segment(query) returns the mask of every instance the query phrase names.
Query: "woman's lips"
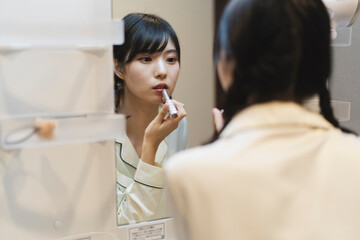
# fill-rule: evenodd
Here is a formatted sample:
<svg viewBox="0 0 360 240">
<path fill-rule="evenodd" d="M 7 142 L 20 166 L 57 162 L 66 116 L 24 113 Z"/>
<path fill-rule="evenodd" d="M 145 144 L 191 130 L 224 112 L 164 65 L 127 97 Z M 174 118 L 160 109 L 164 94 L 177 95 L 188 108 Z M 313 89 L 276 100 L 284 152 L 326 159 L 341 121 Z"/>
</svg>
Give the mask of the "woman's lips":
<svg viewBox="0 0 360 240">
<path fill-rule="evenodd" d="M 162 94 L 162 91 L 165 89 L 154 89 L 157 93 Z"/>
<path fill-rule="evenodd" d="M 160 84 L 156 85 L 153 89 L 158 93 L 161 94 L 164 89 L 168 89 L 168 86 L 165 84 Z"/>
</svg>

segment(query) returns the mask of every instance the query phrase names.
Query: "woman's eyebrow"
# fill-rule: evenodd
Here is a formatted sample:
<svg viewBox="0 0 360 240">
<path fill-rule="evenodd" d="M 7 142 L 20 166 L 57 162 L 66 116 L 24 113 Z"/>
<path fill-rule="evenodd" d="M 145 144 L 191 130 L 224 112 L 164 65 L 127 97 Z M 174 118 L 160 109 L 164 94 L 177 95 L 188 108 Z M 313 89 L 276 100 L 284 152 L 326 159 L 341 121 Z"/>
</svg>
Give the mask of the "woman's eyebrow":
<svg viewBox="0 0 360 240">
<path fill-rule="evenodd" d="M 177 53 L 177 50 L 175 49 L 170 49 L 164 52 L 166 53 L 170 53 L 174 52 Z"/>
</svg>

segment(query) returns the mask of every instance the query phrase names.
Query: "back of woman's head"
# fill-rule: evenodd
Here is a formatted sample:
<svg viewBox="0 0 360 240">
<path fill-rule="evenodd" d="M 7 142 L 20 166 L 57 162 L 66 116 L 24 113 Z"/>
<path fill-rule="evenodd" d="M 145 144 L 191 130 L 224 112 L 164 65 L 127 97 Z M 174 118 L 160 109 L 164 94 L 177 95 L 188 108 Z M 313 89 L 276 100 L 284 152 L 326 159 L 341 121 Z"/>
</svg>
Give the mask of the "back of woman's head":
<svg viewBox="0 0 360 240">
<path fill-rule="evenodd" d="M 174 30 L 168 22 L 160 17 L 152 14 L 136 13 L 132 13 L 127 15 L 123 18 L 125 31 L 125 40 L 123 45 L 113 45 L 113 56 L 119 67 L 123 67 L 134 59 L 137 54 L 144 53 L 151 53 L 160 52 L 164 50 L 171 39 L 177 52 L 179 63 L 180 61 L 180 45 L 176 34 Z M 119 102 L 122 94 L 123 82 L 116 74 L 114 74 L 116 98 L 115 101 L 115 107 L 116 111 L 120 107 Z"/>
<path fill-rule="evenodd" d="M 303 100 L 316 94 L 320 96 L 320 105 L 322 113 L 327 120 L 337 127 L 338 123 L 334 117 L 330 104 L 330 96 L 327 87 L 327 80 L 330 76 L 331 68 L 330 35 L 330 20 L 326 8 L 321 0 L 232 0 L 227 6 L 221 19 L 215 45 L 214 57 L 216 62 L 223 56 L 228 60 L 234 60 L 236 64 L 233 75 L 233 82 L 226 93 L 225 104 L 225 117 L 227 122 L 231 120 L 235 113 L 252 104 L 278 100 L 302 102 Z"/>
</svg>

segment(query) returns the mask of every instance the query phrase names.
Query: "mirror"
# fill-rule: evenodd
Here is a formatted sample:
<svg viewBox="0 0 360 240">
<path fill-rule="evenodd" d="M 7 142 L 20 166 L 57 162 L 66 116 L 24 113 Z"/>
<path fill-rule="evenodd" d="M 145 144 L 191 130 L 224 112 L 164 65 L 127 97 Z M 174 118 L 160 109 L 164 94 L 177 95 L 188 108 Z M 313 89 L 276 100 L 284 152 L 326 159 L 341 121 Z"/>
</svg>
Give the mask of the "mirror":
<svg viewBox="0 0 360 240">
<path fill-rule="evenodd" d="M 121 19 L 128 14 L 136 12 L 154 14 L 159 16 L 167 21 L 175 31 L 179 41 L 181 53 L 180 73 L 175 87 L 169 91 L 173 98 L 185 104 L 185 109 L 187 113 L 187 119 L 188 147 L 193 147 L 201 144 L 210 138 L 214 128 L 210 109 L 214 106 L 214 73 L 212 60 L 213 32 L 213 4 L 207 0 L 194 1 L 190 0 L 179 1 L 175 0 L 139 0 L 135 1 L 119 0 L 113 0 L 113 19 Z M 138 167 L 152 172 L 152 174 L 137 174 L 139 159 L 139 148 L 129 136 L 121 136 L 117 141 L 116 151 L 117 177 L 118 224 L 120 225 L 150 220 L 160 219 L 170 217 L 166 212 L 161 180 L 153 177 L 155 175 L 161 176 L 162 172 L 160 168 L 155 169 L 148 165 Z M 175 149 L 169 145 L 172 140 L 166 139 L 159 145 L 155 158 L 162 164 L 174 153 L 184 147 L 185 137 L 183 133 L 184 124 L 180 124 L 178 129 L 167 137 L 173 139 L 175 135 L 182 136 L 181 147 Z M 153 187 L 142 184 L 147 181 L 154 182 Z M 132 119 L 128 124 L 139 122 Z M 127 126 L 131 128 L 135 126 Z"/>
</svg>

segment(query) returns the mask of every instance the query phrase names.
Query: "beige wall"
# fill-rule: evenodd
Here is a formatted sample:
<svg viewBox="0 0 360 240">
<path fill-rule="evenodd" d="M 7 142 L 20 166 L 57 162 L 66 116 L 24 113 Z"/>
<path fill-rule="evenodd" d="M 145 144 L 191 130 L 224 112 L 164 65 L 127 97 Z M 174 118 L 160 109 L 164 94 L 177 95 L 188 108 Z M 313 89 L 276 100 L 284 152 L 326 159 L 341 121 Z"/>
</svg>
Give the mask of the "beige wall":
<svg viewBox="0 0 360 240">
<path fill-rule="evenodd" d="M 189 146 L 192 147 L 200 144 L 209 139 L 213 132 L 213 123 L 211 113 L 211 108 L 215 105 L 214 74 L 212 59 L 213 27 L 213 15 L 214 9 L 212 0 L 117 0 L 113 0 L 113 18 L 121 18 L 132 12 L 141 12 L 157 14 L 167 20 L 173 27 L 177 33 L 181 47 L 181 71 L 174 95 L 174 98 L 184 103 L 188 113 L 189 135 Z"/>
</svg>

